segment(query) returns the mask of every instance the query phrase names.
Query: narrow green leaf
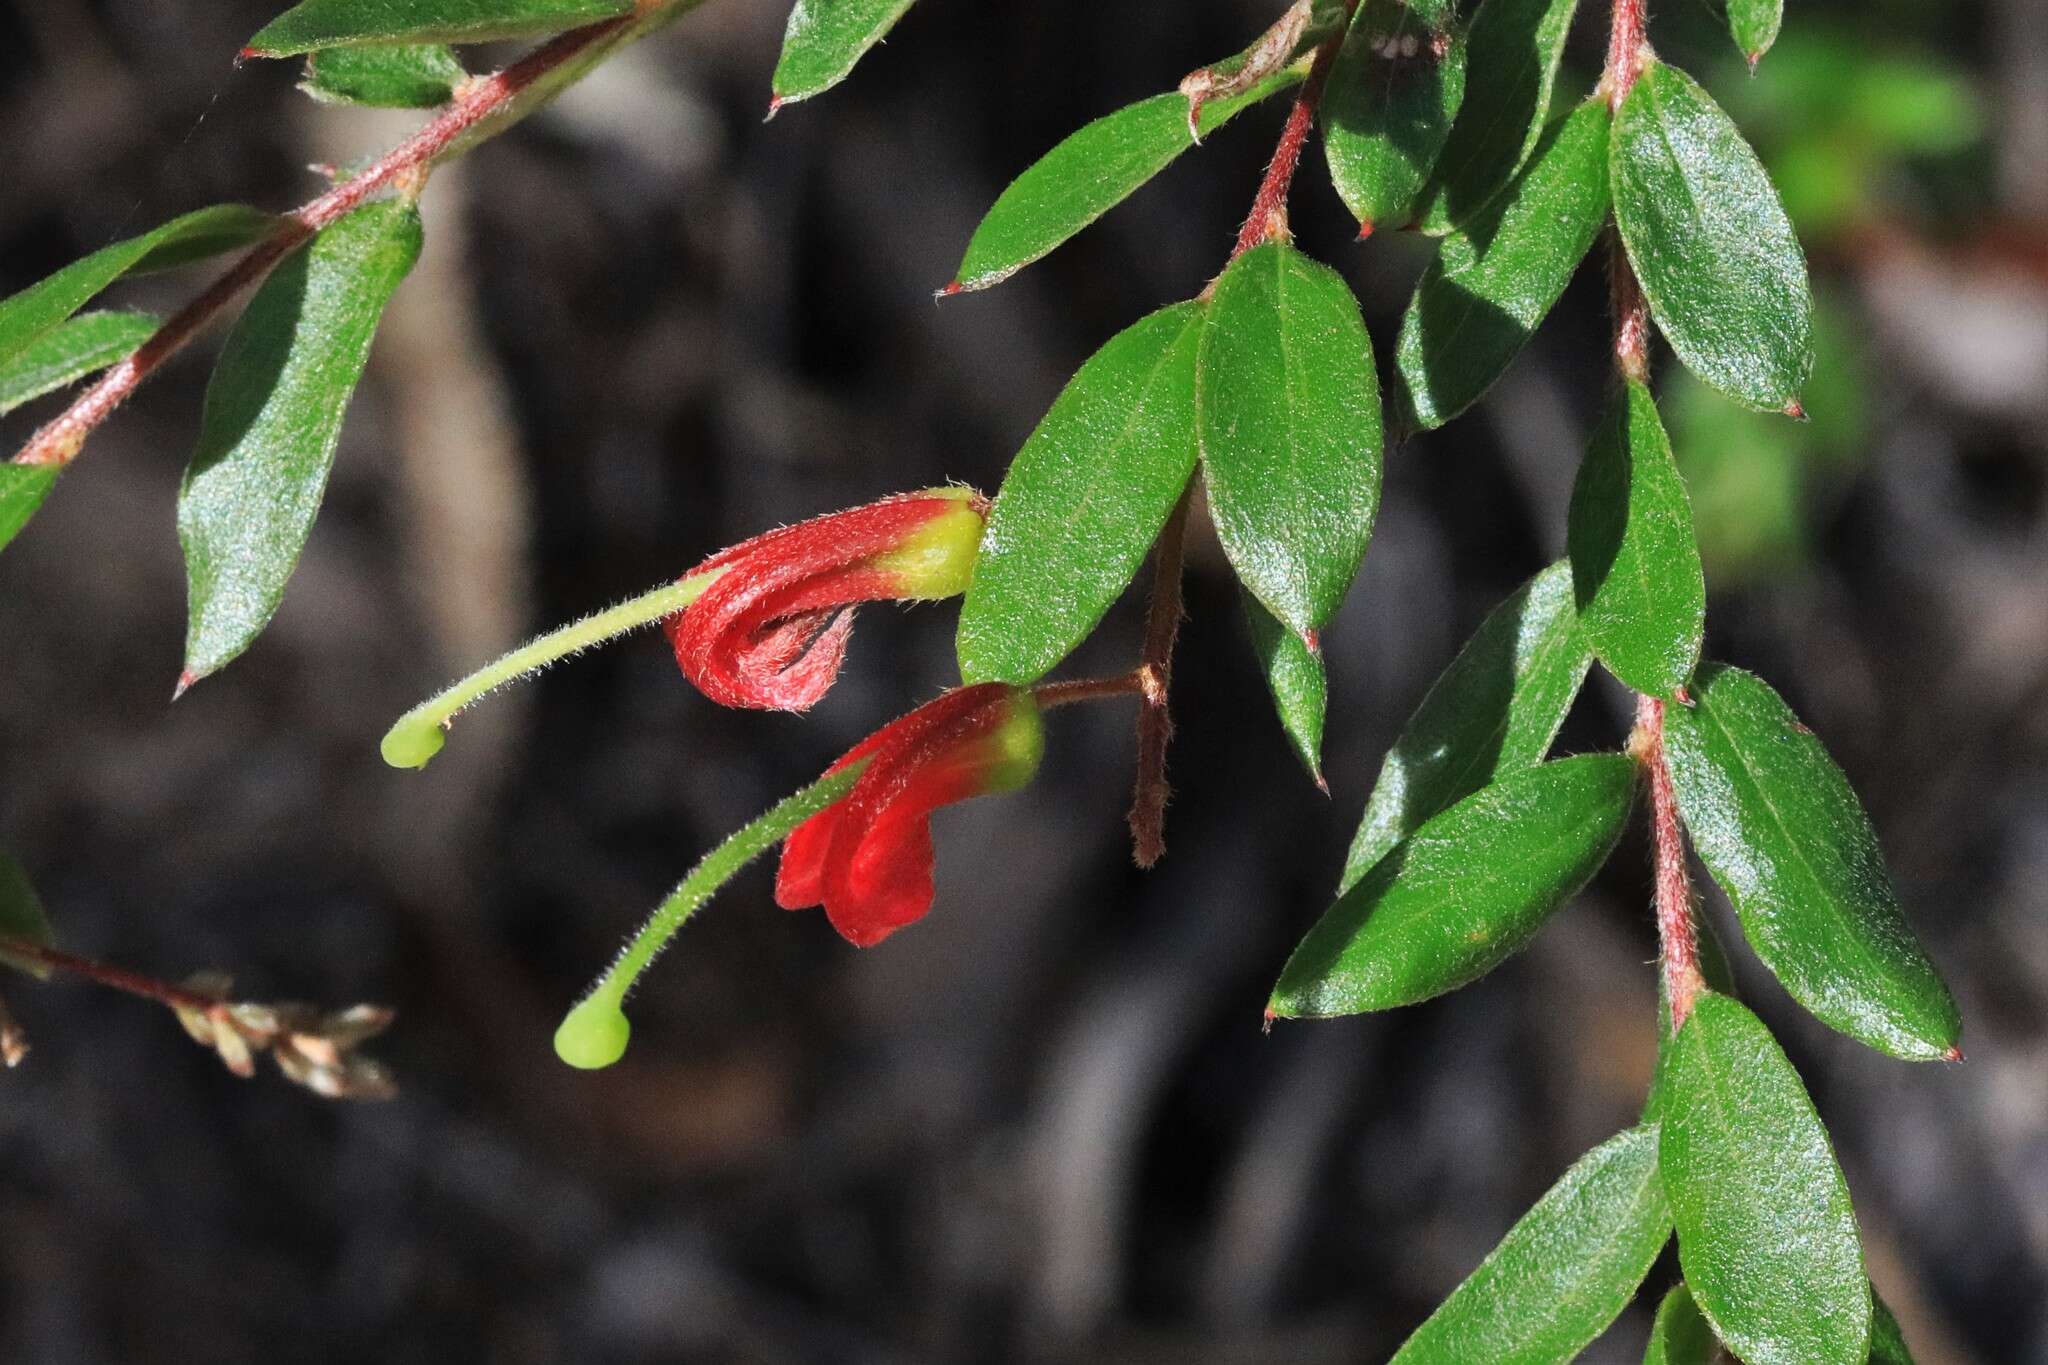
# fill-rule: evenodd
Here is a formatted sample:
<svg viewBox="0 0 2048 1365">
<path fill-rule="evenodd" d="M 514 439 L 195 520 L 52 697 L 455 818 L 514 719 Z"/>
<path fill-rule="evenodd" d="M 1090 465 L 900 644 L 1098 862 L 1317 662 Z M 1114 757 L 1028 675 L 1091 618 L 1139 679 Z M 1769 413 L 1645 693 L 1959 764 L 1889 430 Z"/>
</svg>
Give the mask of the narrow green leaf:
<svg viewBox="0 0 2048 1365">
<path fill-rule="evenodd" d="M 1030 683 L 1049 671 L 1089 634 L 1134 575 L 1195 470 L 1194 375 L 1203 306 L 1185 302 L 1156 312 L 1114 336 L 1076 374 L 1016 456 L 994 503 L 960 617 L 956 646 L 964 681 Z"/>
<path fill-rule="evenodd" d="M 41 335 L 27 347 L 0 365 L 0 415 L 24 404 L 126 358 L 155 331 L 161 319 L 139 312 L 107 311 L 76 316 Z"/>
<path fill-rule="evenodd" d="M 1671 1214 L 1658 1177 L 1658 1130 L 1639 1126 L 1611 1138 L 1578 1161 L 1508 1233 L 1480 1265 L 1399 1349 L 1389 1365 L 1556 1365 L 1574 1359 L 1629 1303 L 1671 1234 Z"/>
<path fill-rule="evenodd" d="M 1598 656 L 1622 682 L 1640 693 L 1667 698 L 1688 682 L 1699 659 L 1705 619 L 1705 588 L 1689 500 L 1649 388 L 1632 379 L 1621 385 L 1597 425 L 1574 487 L 1568 515 L 1568 544 L 1580 617 Z"/>
<path fill-rule="evenodd" d="M 43 904 L 25 871 L 10 855 L 0 851 L 0 936 L 22 940 L 37 945 L 47 945 L 53 942 L 54 936 Z M 0 951 L 0 963 L 46 980 L 51 970 L 39 962 Z"/>
<path fill-rule="evenodd" d="M 1333 184 L 1365 236 L 1382 224 L 1406 222 L 1448 136 L 1466 90 L 1466 42 L 1463 30 L 1452 23 L 1439 30 L 1402 0 L 1369 0 L 1360 9 L 1331 72 L 1323 106 L 1326 120 L 1324 144 Z"/>
<path fill-rule="evenodd" d="M 797 0 L 787 22 L 781 54 L 773 74 L 771 114 L 782 104 L 798 101 L 820 93 L 845 79 L 862 56 L 882 39 L 906 13 L 915 0 Z"/>
<path fill-rule="evenodd" d="M 8 462 L 0 464 L 0 549 L 9 544 L 41 506 L 60 472 L 60 467 L 53 465 L 25 465 Z"/>
<path fill-rule="evenodd" d="M 1703 994 L 1672 1047 L 1662 1123 L 1660 1164 L 1678 1235 L 1681 1266 L 1696 1303 L 1722 1341 L 1748 1365 L 1865 1365 L 1870 1347 L 1871 1297 L 1849 1194 L 1820 1120 L 1793 1066 L 1760 1020 L 1728 996 Z"/>
<path fill-rule="evenodd" d="M 1953 1056 L 1961 1031 L 1955 1003 L 1905 921 L 1870 823 L 1849 783 L 1819 741 L 1764 681 L 1739 669 L 1711 664 L 1699 671 L 1693 707 L 1666 707 L 1666 754 L 1681 812 L 1697 852 L 1736 906 L 1745 937 L 1791 995 L 1823 1022 L 1890 1055 L 1915 1061 Z"/>
<path fill-rule="evenodd" d="M 1563 759 L 1509 774 L 1432 818 L 1377 864 L 1328 911 L 1291 955 L 1268 1007 L 1275 1015 L 1323 1017 L 1405 1006 L 1457 988 L 1483 975 L 1525 945 L 1549 915 L 1579 891 L 1606 860 L 1626 823 L 1635 781 L 1634 763 L 1623 755 L 1597 754 Z"/>
<path fill-rule="evenodd" d="M 470 43 L 544 35 L 631 14 L 635 0 L 303 0 L 260 30 L 243 49 L 243 57 L 277 58 L 342 46 L 387 44 Z"/>
<path fill-rule="evenodd" d="M 244 650 L 273 615 L 320 505 L 345 409 L 363 367 L 384 305 L 417 258 L 422 239 L 418 211 L 408 203 L 378 202 L 356 209 L 274 270 L 228 337 L 206 393 L 199 443 L 181 487 L 178 523 L 187 566 L 189 606 L 184 682 L 212 673 Z"/>
<path fill-rule="evenodd" d="M 1395 409 L 1406 430 L 1432 429 L 1467 409 L 1499 378 L 1558 299 L 1597 236 L 1608 211 L 1607 173 L 1609 118 L 1605 101 L 1594 99 L 1551 122 L 1528 163 L 1508 189 L 1444 240 L 1438 256 L 1425 272 L 1404 316 L 1395 358 Z"/>
<path fill-rule="evenodd" d="M 1326 671 L 1319 649 L 1311 649 L 1306 641 L 1283 626 L 1248 592 L 1241 599 L 1253 647 L 1283 728 L 1296 753 L 1317 785 L 1327 791 L 1320 762 L 1327 701 Z"/>
<path fill-rule="evenodd" d="M 1687 1287 L 1681 1281 L 1668 1292 L 1657 1310 L 1643 1365 L 1716 1365 L 1719 1346 L 1711 1327 L 1700 1313 Z"/>
<path fill-rule="evenodd" d="M 1803 254 L 1769 177 L 1733 122 L 1689 75 L 1654 61 L 1640 75 L 1619 112 L 1612 141 L 1612 186 L 1617 226 L 1658 326 L 1689 370 L 1727 395 L 1760 410 L 1798 412 L 1798 397 L 1813 361 L 1812 308 Z"/>
<path fill-rule="evenodd" d="M 320 102 L 395 108 L 433 108 L 448 102 L 466 73 L 450 48 L 439 43 L 330 48 L 317 51 L 308 58 L 305 77 L 299 88 Z"/>
<path fill-rule="evenodd" d="M 1576 618 L 1569 567 L 1560 561 L 1539 573 L 1491 613 L 1428 692 L 1384 760 L 1347 858 L 1338 890 L 1340 896 L 1354 887 L 1370 868 L 1430 817 L 1506 774 L 1541 763 L 1590 666 L 1592 653 Z"/>
<path fill-rule="evenodd" d="M 1212 516 L 1224 549 L 1242 581 L 1276 617 L 1298 634 L 1319 630 L 1336 611 L 1364 555 L 1379 500 L 1383 436 L 1373 357 L 1356 301 L 1341 275 L 1283 243 L 1266 243 L 1235 259 L 1216 283 L 1204 329 L 1197 375 L 1197 426 Z"/>
<path fill-rule="evenodd" d="M 947 293 L 986 289 L 1052 251 L 1146 183 L 1196 142 L 1187 121 L 1188 99 L 1177 92 L 1148 98 L 1092 121 L 1067 137 L 1026 170 L 1003 191 L 974 232 Z M 1303 71 L 1293 67 L 1237 96 L 1210 100 L 1201 106 L 1199 124 L 1204 136 L 1256 103 L 1299 82 Z"/>
<path fill-rule="evenodd" d="M 1535 148 L 1550 107 L 1557 69 L 1577 0 L 1484 0 L 1472 19 L 1468 48 L 1468 95 L 1437 161 L 1436 172 L 1417 203 L 1417 224 L 1426 232 L 1440 235 L 1462 224 L 1508 183 Z"/>
<path fill-rule="evenodd" d="M 1897 1320 L 1889 1308 L 1873 1289 L 1872 1296 L 1872 1315 L 1869 1365 L 1914 1365 L 1913 1359 Z"/>
<path fill-rule="evenodd" d="M 252 244 L 273 230 L 278 220 L 271 215 L 242 205 L 218 205 L 186 214 L 144 234 L 105 247 L 0 303 L 0 363 L 12 359 L 45 333 L 53 329 L 124 274 L 167 269 Z"/>
<path fill-rule="evenodd" d="M 1753 70 L 1764 55 L 1776 41 L 1782 21 L 1783 0 L 1728 0 L 1728 19 L 1731 35 Z"/>
</svg>

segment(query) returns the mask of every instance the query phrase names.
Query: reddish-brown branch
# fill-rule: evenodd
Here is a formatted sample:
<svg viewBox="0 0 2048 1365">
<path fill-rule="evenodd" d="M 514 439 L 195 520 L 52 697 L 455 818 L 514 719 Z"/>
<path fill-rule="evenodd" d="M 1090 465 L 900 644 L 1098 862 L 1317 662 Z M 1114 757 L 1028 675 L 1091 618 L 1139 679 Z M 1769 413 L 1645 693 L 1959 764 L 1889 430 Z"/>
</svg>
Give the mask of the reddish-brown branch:
<svg viewBox="0 0 2048 1365">
<path fill-rule="evenodd" d="M 1232 260 L 1266 241 L 1289 238 L 1286 204 L 1289 190 L 1332 67 L 1342 47 L 1359 0 L 1346 0 L 1343 19 L 1316 50 L 1307 76 L 1295 100 L 1231 255 Z"/>
<path fill-rule="evenodd" d="M 1681 824 L 1663 744 L 1664 701 L 1648 696 L 1638 696 L 1636 727 L 1629 747 L 1643 769 L 1649 790 L 1653 832 L 1655 900 L 1662 974 L 1674 1033 L 1684 1024 L 1705 986 L 1699 963 L 1699 953 Z"/>
<path fill-rule="evenodd" d="M 1052 708 L 1075 703 L 1145 694 L 1145 671 L 1142 667 L 1128 673 L 1105 677 L 1058 681 L 1039 684 L 1032 688 L 1034 698 L 1041 708 Z"/>
<path fill-rule="evenodd" d="M 1173 510 L 1154 546 L 1154 584 L 1148 610 L 1142 661 L 1135 675 L 1143 698 L 1137 724 L 1137 763 L 1133 802 L 1127 819 L 1133 840 L 1133 858 L 1140 868 L 1151 868 L 1165 852 L 1163 832 L 1165 809 L 1171 791 L 1166 776 L 1166 756 L 1172 733 L 1169 703 L 1173 652 L 1182 616 L 1182 582 L 1184 543 L 1193 492 L 1192 480 Z"/>
<path fill-rule="evenodd" d="M 21 939 L 0 938 L 0 952 L 11 958 L 26 961 L 125 993 L 154 1001 L 173 1009 L 204 1013 L 225 1007 L 221 1000 L 131 970 Z"/>
<path fill-rule="evenodd" d="M 545 75 L 636 20 L 630 16 L 567 32 L 503 71 L 466 82 L 451 103 L 414 134 L 357 175 L 285 216 L 274 233 L 243 256 L 216 282 L 166 321 L 134 354 L 111 368 L 64 412 L 40 429 L 13 459 L 21 464 L 65 465 L 78 454 L 87 436 L 158 368 L 176 354 L 236 298 L 300 244 L 394 182 L 418 174 L 463 135 Z"/>
<path fill-rule="evenodd" d="M 1609 44 L 1603 81 L 1611 111 L 1617 112 L 1641 71 L 1646 45 L 1646 0 L 1612 0 Z"/>
<path fill-rule="evenodd" d="M 1626 379 L 1642 383 L 1649 380 L 1649 343 L 1650 315 L 1648 305 L 1617 230 L 1610 230 L 1610 298 L 1613 323 L 1613 355 L 1617 370 Z"/>
</svg>

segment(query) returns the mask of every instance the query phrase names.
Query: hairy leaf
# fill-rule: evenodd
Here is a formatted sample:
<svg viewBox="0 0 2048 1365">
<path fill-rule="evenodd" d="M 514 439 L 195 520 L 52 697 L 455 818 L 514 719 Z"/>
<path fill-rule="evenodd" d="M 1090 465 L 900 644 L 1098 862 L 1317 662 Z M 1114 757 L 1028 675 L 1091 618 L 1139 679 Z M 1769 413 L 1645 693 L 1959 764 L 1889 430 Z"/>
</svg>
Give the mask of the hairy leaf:
<svg viewBox="0 0 2048 1365">
<path fill-rule="evenodd" d="M 40 507 L 46 498 L 60 471 L 56 465 L 25 465 L 8 462 L 0 464 L 0 549 L 10 543 Z"/>
<path fill-rule="evenodd" d="M 1327 700 L 1327 677 L 1321 653 L 1284 626 L 1248 592 L 1241 598 L 1253 648 L 1284 731 L 1293 749 L 1317 784 L 1328 790 L 1322 774 L 1321 755 Z"/>
<path fill-rule="evenodd" d="M 1712 664 L 1700 670 L 1692 707 L 1666 707 L 1665 750 L 1681 812 L 1699 855 L 1735 904 L 1746 938 L 1791 995 L 1823 1022 L 1893 1056 L 1920 1061 L 1950 1056 L 1961 1033 L 1956 1004 L 1906 924 L 1871 825 L 1850 785 L 1820 742 L 1765 682 L 1739 669 Z"/>
<path fill-rule="evenodd" d="M 1728 19 L 1731 35 L 1753 69 L 1775 42 L 1782 22 L 1783 0 L 1728 0 Z"/>
<path fill-rule="evenodd" d="M 1089 634 L 1133 577 L 1196 467 L 1193 385 L 1203 306 L 1185 302 L 1156 312 L 1113 337 L 1076 374 L 1017 454 L 994 503 L 959 620 L 957 650 L 964 681 L 1030 683 L 1052 668 Z"/>
<path fill-rule="evenodd" d="M 1369 0 L 1359 11 L 1331 73 L 1323 105 L 1325 119 L 1324 146 L 1333 184 L 1365 236 L 1380 224 L 1407 222 L 1414 204 L 1443 147 L 1465 93 L 1466 47 L 1464 32 L 1453 24 L 1439 29 L 1401 0 Z"/>
<path fill-rule="evenodd" d="M 0 415 L 127 357 L 158 328 L 159 318 L 138 312 L 108 311 L 79 315 L 38 336 L 31 344 L 0 365 Z"/>
<path fill-rule="evenodd" d="M 1567 758 L 1509 774 L 1432 818 L 1377 864 L 1321 918 L 1287 963 L 1268 1007 L 1276 1015 L 1324 1017 L 1397 1007 L 1427 999 L 1474 981 L 1525 945 L 1549 915 L 1579 891 L 1606 860 L 1626 823 L 1635 781 L 1634 763 L 1624 755 L 1600 754 Z"/>
<path fill-rule="evenodd" d="M 469 43 L 544 35 L 630 14 L 635 0 L 304 0 L 263 27 L 246 45 L 243 56 L 278 58 L 334 47 L 369 44 Z"/>
<path fill-rule="evenodd" d="M 1649 388 L 1633 380 L 1623 382 L 1597 425 L 1574 487 L 1569 509 L 1568 542 L 1580 618 L 1598 656 L 1621 681 L 1640 693 L 1667 698 L 1687 683 L 1699 659 L 1705 620 L 1705 588 L 1689 500 Z"/>
<path fill-rule="evenodd" d="M 1303 634 L 1320 629 L 1337 609 L 1363 557 L 1378 504 L 1383 438 L 1373 357 L 1356 301 L 1342 276 L 1283 243 L 1266 243 L 1235 259 L 1217 281 L 1203 332 L 1197 378 L 1197 426 L 1212 516 L 1224 549 L 1242 581 L 1291 630 Z"/>
<path fill-rule="evenodd" d="M 1798 396 L 1813 363 L 1812 308 L 1803 254 L 1770 180 L 1734 123 L 1690 77 L 1674 68 L 1652 61 L 1638 78 L 1619 112 L 1611 145 L 1615 221 L 1657 324 L 1689 370 L 1732 398 L 1761 410 L 1797 411 Z"/>
<path fill-rule="evenodd" d="M 1395 412 L 1407 431 L 1436 428 L 1464 411 L 1499 378 L 1558 299 L 1597 236 L 1608 209 L 1607 174 L 1609 117 L 1604 101 L 1592 99 L 1550 123 L 1529 162 L 1509 187 L 1447 238 L 1420 281 L 1402 321 L 1395 361 Z"/>
<path fill-rule="evenodd" d="M 1591 664 L 1591 649 L 1576 619 L 1569 566 L 1561 561 L 1542 571 L 1494 610 L 1432 686 L 1385 758 L 1345 863 L 1338 894 L 1348 892 L 1382 857 L 1429 818 L 1505 774 L 1541 763 Z"/>
<path fill-rule="evenodd" d="M 206 393 L 200 440 L 181 487 L 178 522 L 188 575 L 189 613 L 185 665 L 186 681 L 212 673 L 244 650 L 271 619 L 305 542 L 326 486 L 345 408 L 359 378 L 384 305 L 416 259 L 422 242 L 418 212 L 409 204 L 378 202 L 356 209 L 280 265 L 259 291 L 227 339 Z"/>
<path fill-rule="evenodd" d="M 10 855 L 0 851 L 0 936 L 22 940 L 35 945 L 47 945 L 53 942 L 54 936 L 43 904 L 25 871 Z M 0 963 L 43 979 L 50 975 L 50 968 L 35 960 L 0 951 Z"/>
<path fill-rule="evenodd" d="M 432 108 L 448 102 L 466 73 L 450 48 L 443 44 L 406 44 L 322 49 L 309 57 L 301 89 L 321 102 L 393 108 Z"/>
<path fill-rule="evenodd" d="M 1706 1319 L 1701 1315 L 1687 1287 L 1682 1282 L 1670 1288 L 1657 1311 L 1642 1365 L 1715 1365 L 1719 1346 Z"/>
<path fill-rule="evenodd" d="M 915 0 L 796 0 L 786 26 L 781 54 L 772 77 L 773 107 L 819 94 L 844 80 L 862 57 L 885 36 L 905 14 Z"/>
<path fill-rule="evenodd" d="M 1553 1365 L 1573 1359 L 1625 1309 L 1670 1236 L 1672 1223 L 1658 1172 L 1658 1131 L 1640 1126 L 1617 1135 L 1579 1160 L 1514 1227 L 1468 1278 L 1398 1350 L 1389 1365 Z"/>
<path fill-rule="evenodd" d="M 1822 1124 L 1795 1070 L 1763 1024 L 1745 1007 L 1724 995 L 1703 993 L 1672 1047 L 1663 1108 L 1660 1164 L 1677 1231 L 1681 1265 L 1693 1297 L 1719 1338 L 1748 1365 L 1864 1365 L 1870 1348 L 1871 1297 L 1849 1194 Z"/>
</svg>

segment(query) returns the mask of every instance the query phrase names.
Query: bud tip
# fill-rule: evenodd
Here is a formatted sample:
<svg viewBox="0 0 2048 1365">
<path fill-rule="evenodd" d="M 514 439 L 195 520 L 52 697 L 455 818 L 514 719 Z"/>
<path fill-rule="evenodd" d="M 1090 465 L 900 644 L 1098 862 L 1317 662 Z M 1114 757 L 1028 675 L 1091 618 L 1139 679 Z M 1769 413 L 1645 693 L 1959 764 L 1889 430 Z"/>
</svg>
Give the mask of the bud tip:
<svg viewBox="0 0 2048 1365">
<path fill-rule="evenodd" d="M 625 1051 L 630 1037 L 630 1024 L 614 1001 L 592 996 L 578 1004 L 565 1016 L 554 1037 L 554 1047 L 559 1058 L 569 1066 L 582 1070 L 596 1070 L 608 1067 L 618 1061 Z"/>
<path fill-rule="evenodd" d="M 1943 1060 L 1954 1063 L 1964 1062 L 1964 1055 L 1959 1045 L 1952 1045 L 1942 1056 Z"/>
<path fill-rule="evenodd" d="M 393 725 L 380 743 L 380 753 L 384 761 L 395 769 L 422 769 L 445 744 L 445 735 L 440 725 L 429 718 L 409 714 Z"/>
<path fill-rule="evenodd" d="M 1362 241 L 1369 239 L 1374 233 L 1375 225 L 1368 221 L 1361 221 L 1355 240 Z"/>
<path fill-rule="evenodd" d="M 181 672 L 174 686 L 171 701 L 175 703 L 195 683 L 199 680 L 200 675 L 189 668 Z"/>
</svg>

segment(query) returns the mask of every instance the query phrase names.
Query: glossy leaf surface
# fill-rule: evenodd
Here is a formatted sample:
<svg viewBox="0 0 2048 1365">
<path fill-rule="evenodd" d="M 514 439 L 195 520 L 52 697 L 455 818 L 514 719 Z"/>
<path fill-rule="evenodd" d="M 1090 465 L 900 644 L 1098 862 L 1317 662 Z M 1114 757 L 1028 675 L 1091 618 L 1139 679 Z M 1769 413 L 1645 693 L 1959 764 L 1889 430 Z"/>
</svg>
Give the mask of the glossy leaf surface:
<svg viewBox="0 0 2048 1365">
<path fill-rule="evenodd" d="M 1131 580 L 1195 470 L 1194 384 L 1202 305 L 1186 303 L 1160 310 L 1117 334 L 1084 364 L 1016 455 L 990 513 L 958 625 L 957 650 L 964 681 L 1030 683 L 1052 668 L 1086 637 Z"/>
<path fill-rule="evenodd" d="M 1955 1003 L 1905 921 L 1873 830 L 1852 788 L 1819 741 L 1765 682 L 1739 669 L 1714 664 L 1700 670 L 1692 707 L 1666 707 L 1665 749 L 1682 815 L 1698 854 L 1735 904 L 1746 938 L 1791 995 L 1823 1022 L 1893 1056 L 1917 1060 L 1943 1058 L 1957 1044 L 1961 1026 Z"/>
<path fill-rule="evenodd" d="M 1322 773 L 1321 753 L 1327 703 L 1327 676 L 1320 650 L 1314 650 L 1265 610 L 1253 596 L 1246 592 L 1241 598 L 1253 649 L 1280 722 L 1294 751 L 1318 786 L 1326 786 Z"/>
<path fill-rule="evenodd" d="M 1580 890 L 1607 858 L 1626 823 L 1635 781 L 1634 763 L 1623 755 L 1601 754 L 1567 758 L 1509 774 L 1431 819 L 1373 868 L 1326 913 L 1290 957 L 1268 1007 L 1277 1015 L 1323 1017 L 1397 1007 L 1427 999 L 1475 980 L 1524 946 L 1550 915 Z"/>
<path fill-rule="evenodd" d="M 303 0 L 261 29 L 247 44 L 244 55 L 277 58 L 340 46 L 367 44 L 479 42 L 548 34 L 630 14 L 635 0 Z"/>
<path fill-rule="evenodd" d="M 915 0 L 796 0 L 785 29 L 782 51 L 772 77 L 772 91 L 777 105 L 814 96 L 844 80 L 858 62 L 907 12 Z"/>
<path fill-rule="evenodd" d="M 1661 1126 L 1661 1167 L 1678 1234 L 1681 1266 L 1693 1297 L 1717 1336 L 1749 1365 L 1865 1365 L 1870 1345 L 1871 1297 L 1849 1194 L 1822 1125 L 1795 1070 L 1761 1021 L 1733 998 L 1704 993 L 1671 1048 Z"/>
<path fill-rule="evenodd" d="M 1342 276 L 1283 243 L 1266 243 L 1234 259 L 1217 282 L 1203 332 L 1197 378 L 1197 424 L 1212 517 L 1224 549 L 1242 581 L 1280 621 L 1299 634 L 1320 629 L 1337 609 L 1365 553 L 1379 498 L 1383 437 L 1373 358 L 1356 301 Z"/>
<path fill-rule="evenodd" d="M 1621 681 L 1639 693 L 1667 698 L 1689 681 L 1700 655 L 1705 619 L 1705 587 L 1689 499 L 1650 390 L 1638 381 L 1625 381 L 1612 397 L 1596 427 L 1576 481 L 1569 508 L 1567 537 L 1580 618 L 1598 656 Z"/>
<path fill-rule="evenodd" d="M 1515 1225 L 1475 1271 L 1397 1351 L 1390 1365 L 1549 1365 L 1572 1360 L 1619 1315 L 1633 1297 L 1671 1233 L 1671 1215 L 1658 1177 L 1658 1130 L 1642 1126 L 1621 1133 L 1587 1154 Z"/>
<path fill-rule="evenodd" d="M 178 525 L 187 567 L 189 612 L 185 665 L 188 675 L 202 678 L 235 657 L 260 633 L 277 607 L 320 505 L 347 404 L 363 368 L 384 304 L 416 260 L 422 242 L 418 213 L 409 205 L 383 201 L 360 208 L 330 227 L 273 271 L 230 334 L 207 389 L 199 442 L 180 491 Z"/>
<path fill-rule="evenodd" d="M 1541 763 L 1589 668 L 1593 656 L 1576 619 L 1569 566 L 1561 562 L 1545 569 L 1492 611 L 1425 696 L 1385 758 L 1345 863 L 1338 894 L 1347 893 L 1374 864 L 1430 817 L 1506 774 Z"/>
<path fill-rule="evenodd" d="M 0 851 L 0 936 L 22 940 L 37 945 L 49 945 L 54 937 L 43 903 L 24 869 L 8 854 Z M 40 963 L 0 951 L 0 962 L 39 978 L 48 978 L 51 969 Z"/>
<path fill-rule="evenodd" d="M 105 311 L 76 316 L 44 333 L 0 366 L 0 415 L 127 357 L 155 331 L 161 320 L 149 314 L 122 311 Z"/>
<path fill-rule="evenodd" d="M 1642 1365 L 1715 1365 L 1719 1346 L 1706 1319 L 1702 1316 L 1687 1287 L 1682 1282 L 1672 1287 L 1658 1307 Z"/>
<path fill-rule="evenodd" d="M 1558 299 L 1595 240 L 1607 213 L 1608 112 L 1602 100 L 1582 104 L 1547 127 L 1530 161 L 1508 188 L 1443 242 L 1438 255 L 1425 272 L 1404 315 L 1395 357 L 1397 421 L 1409 431 L 1438 427 L 1468 408 L 1499 378 Z"/>
<path fill-rule="evenodd" d="M 1577 0 L 1484 0 L 1472 18 L 1467 57 L 1470 87 L 1437 162 L 1436 172 L 1417 205 L 1417 221 L 1424 231 L 1440 235 L 1465 222 L 1508 183 L 1536 147 L 1549 112 L 1558 65 Z"/>
<path fill-rule="evenodd" d="M 1803 254 L 1769 177 L 1733 122 L 1689 75 L 1655 61 L 1645 68 L 1618 112 L 1611 149 L 1615 220 L 1658 327 L 1686 366 L 1708 384 L 1755 409 L 1778 411 L 1795 403 L 1813 362 L 1812 308 Z"/>
<path fill-rule="evenodd" d="M 1753 67 L 1776 41 L 1782 21 L 1784 0 L 1728 0 L 1727 12 L 1730 32 L 1737 46 Z"/>
<path fill-rule="evenodd" d="M 10 543 L 40 507 L 52 488 L 60 469 L 52 465 L 24 465 L 8 462 L 0 464 L 0 549 Z"/>
<path fill-rule="evenodd" d="M 448 102 L 466 73 L 450 48 L 442 44 L 406 44 L 332 48 L 316 52 L 309 58 L 301 89 L 321 102 L 393 108 L 432 108 Z"/>
<path fill-rule="evenodd" d="M 1445 143 L 1465 93 L 1466 49 L 1464 33 L 1453 24 L 1439 31 L 1402 0 L 1369 0 L 1359 11 L 1331 73 L 1323 102 L 1324 148 L 1334 186 L 1364 234 L 1381 224 L 1405 222 Z"/>
</svg>

